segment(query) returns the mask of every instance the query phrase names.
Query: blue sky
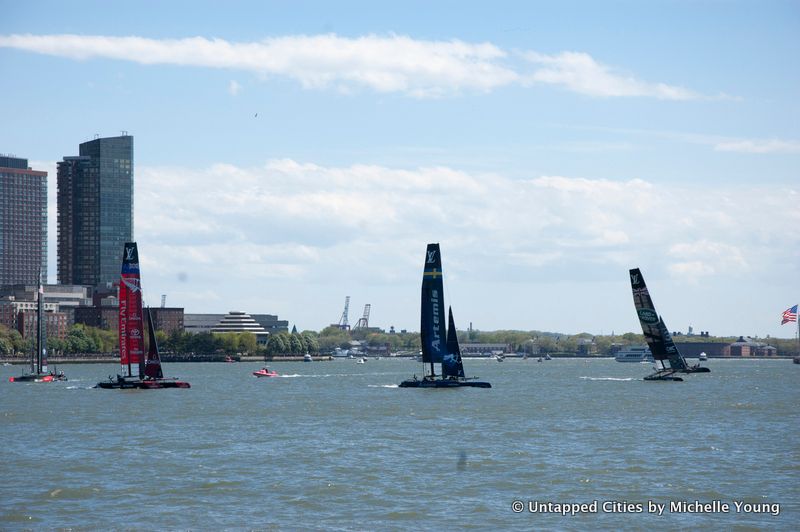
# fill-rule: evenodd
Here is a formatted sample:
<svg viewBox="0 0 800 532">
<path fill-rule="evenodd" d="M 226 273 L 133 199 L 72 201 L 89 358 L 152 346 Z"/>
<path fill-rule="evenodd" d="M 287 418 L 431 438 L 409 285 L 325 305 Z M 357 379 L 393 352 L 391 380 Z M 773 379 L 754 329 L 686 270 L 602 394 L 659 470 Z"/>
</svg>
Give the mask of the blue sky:
<svg viewBox="0 0 800 532">
<path fill-rule="evenodd" d="M 800 92 L 800 3 L 719 1 L 627 2 L 23 2 L 0 0 L 0 94 L 4 103 L 0 151 L 27 158 L 35 169 L 50 171 L 50 279 L 55 279 L 55 163 L 90 138 L 130 132 L 135 138 L 135 238 L 139 242 L 145 293 L 192 312 L 274 313 L 303 329 L 319 329 L 339 319 L 346 296 L 351 296 L 351 323 L 369 302 L 372 325 L 418 330 L 420 279 L 426 243 L 441 242 L 446 295 L 460 327 L 602 333 L 639 331 L 626 270 L 641 267 L 659 311 L 673 330 L 708 330 L 713 334 L 791 337 L 796 328 L 779 325 L 781 311 L 800 301 Z"/>
</svg>

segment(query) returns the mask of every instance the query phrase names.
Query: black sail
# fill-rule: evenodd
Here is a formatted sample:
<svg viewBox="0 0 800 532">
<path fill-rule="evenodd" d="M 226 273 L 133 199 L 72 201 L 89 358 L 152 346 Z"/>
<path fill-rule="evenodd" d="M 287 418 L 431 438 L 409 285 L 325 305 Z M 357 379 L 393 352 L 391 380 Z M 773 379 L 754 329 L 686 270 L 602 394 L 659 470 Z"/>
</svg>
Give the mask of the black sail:
<svg viewBox="0 0 800 532">
<path fill-rule="evenodd" d="M 644 336 L 655 360 L 660 362 L 664 366 L 664 360 L 668 362 L 671 368 L 678 370 L 686 368 L 686 364 L 676 347 L 663 321 L 655 310 L 654 305 L 640 270 L 637 268 L 629 270 L 634 303 Z"/>
<path fill-rule="evenodd" d="M 442 373 L 444 377 L 457 377 L 461 378 L 465 377 L 462 359 L 458 342 L 456 329 L 453 317 L 452 309 L 450 306 L 448 314 L 448 324 L 446 348 L 448 353 L 443 357 L 442 368 Z"/>
<path fill-rule="evenodd" d="M 438 242 L 427 246 L 421 293 L 421 343 L 423 362 L 431 364 L 431 374 L 435 373 L 433 364 L 441 363 L 446 353 L 446 336 L 441 256 Z"/>
</svg>

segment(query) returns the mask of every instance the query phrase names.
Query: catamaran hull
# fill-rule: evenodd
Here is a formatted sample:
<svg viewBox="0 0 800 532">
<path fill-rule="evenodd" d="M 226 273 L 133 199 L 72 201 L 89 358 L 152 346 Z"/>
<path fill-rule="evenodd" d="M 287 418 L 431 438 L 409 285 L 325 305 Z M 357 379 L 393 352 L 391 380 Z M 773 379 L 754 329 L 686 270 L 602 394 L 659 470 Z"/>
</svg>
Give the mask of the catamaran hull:
<svg viewBox="0 0 800 532">
<path fill-rule="evenodd" d="M 37 383 L 44 382 L 67 381 L 66 377 L 58 375 L 46 374 L 31 374 L 29 375 L 25 375 L 14 377 L 9 377 L 9 382 L 33 382 Z"/>
<path fill-rule="evenodd" d="M 645 377 L 644 376 L 644 380 L 649 381 L 678 381 L 683 382 L 683 378 L 672 375 L 650 375 Z"/>
<path fill-rule="evenodd" d="M 475 381 L 464 381 L 444 379 L 430 380 L 420 380 L 410 379 L 400 383 L 399 387 L 404 388 L 447 388 L 466 387 L 487 388 L 491 388 L 491 384 L 487 382 Z"/>
<path fill-rule="evenodd" d="M 683 373 L 710 373 L 710 368 L 697 366 L 693 366 L 680 371 Z"/>
<path fill-rule="evenodd" d="M 176 388 L 191 388 L 190 383 L 182 381 L 167 379 L 155 379 L 151 380 L 147 379 L 145 380 L 111 380 L 98 383 L 96 387 L 104 389 L 153 389 Z"/>
</svg>

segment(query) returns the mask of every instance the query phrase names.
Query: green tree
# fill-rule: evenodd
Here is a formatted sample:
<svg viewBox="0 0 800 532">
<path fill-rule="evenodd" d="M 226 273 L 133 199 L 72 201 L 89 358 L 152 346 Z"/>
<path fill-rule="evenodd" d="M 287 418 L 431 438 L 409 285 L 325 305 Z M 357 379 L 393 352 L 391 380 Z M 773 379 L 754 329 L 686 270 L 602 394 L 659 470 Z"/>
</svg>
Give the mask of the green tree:
<svg viewBox="0 0 800 532">
<path fill-rule="evenodd" d="M 0 337 L 0 355 L 6 356 L 13 355 L 14 351 L 13 344 L 9 338 L 5 337 Z"/>
<path fill-rule="evenodd" d="M 305 352 L 305 350 L 300 334 L 292 334 L 290 337 L 290 352 L 293 354 L 301 354 Z"/>
<path fill-rule="evenodd" d="M 239 350 L 249 354 L 255 354 L 257 351 L 257 340 L 255 335 L 251 333 L 247 332 L 243 332 L 238 334 L 239 338 L 238 337 Z"/>
<path fill-rule="evenodd" d="M 308 331 L 304 331 L 301 335 L 304 341 L 306 346 L 306 350 L 310 353 L 319 353 L 319 347 L 316 336 L 312 334 Z"/>
<path fill-rule="evenodd" d="M 266 348 L 267 353 L 272 356 L 280 355 L 288 353 L 288 346 L 286 342 L 287 337 L 286 333 L 278 333 L 270 336 L 267 343 Z"/>
</svg>

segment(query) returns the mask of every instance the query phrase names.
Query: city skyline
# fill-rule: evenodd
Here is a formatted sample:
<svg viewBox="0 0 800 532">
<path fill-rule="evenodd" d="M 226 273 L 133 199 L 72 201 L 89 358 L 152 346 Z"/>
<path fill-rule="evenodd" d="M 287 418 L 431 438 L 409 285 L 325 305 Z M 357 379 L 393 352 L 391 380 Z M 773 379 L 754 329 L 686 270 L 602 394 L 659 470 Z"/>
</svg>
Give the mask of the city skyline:
<svg viewBox="0 0 800 532">
<path fill-rule="evenodd" d="M 4 2 L 0 33 L 0 65 L 17 76 L 1 90 L 10 103 L 0 135 L 0 151 L 28 159 L 33 170 L 48 171 L 49 277 L 55 280 L 55 162 L 95 135 L 114 137 L 125 131 L 136 138 L 134 169 L 134 238 L 139 244 L 145 298 L 154 305 L 166 293 L 168 306 L 184 307 L 187 313 L 273 313 L 306 330 L 338 322 L 347 295 L 353 324 L 369 302 L 372 325 L 419 330 L 419 288 L 426 243 L 441 243 L 447 305 L 452 304 L 458 328 L 541 330 L 570 334 L 639 332 L 627 269 L 641 267 L 657 308 L 672 329 L 706 331 L 719 336 L 746 335 L 792 337 L 797 327 L 780 325 L 781 312 L 800 301 L 800 235 L 798 72 L 793 65 L 800 45 L 800 8 L 793 2 L 595 3 L 494 2 L 492 6 L 407 2 L 367 9 L 359 2 L 285 4 L 236 1 L 229 10 L 210 2 L 121 5 L 107 13 L 92 2 Z"/>
</svg>

